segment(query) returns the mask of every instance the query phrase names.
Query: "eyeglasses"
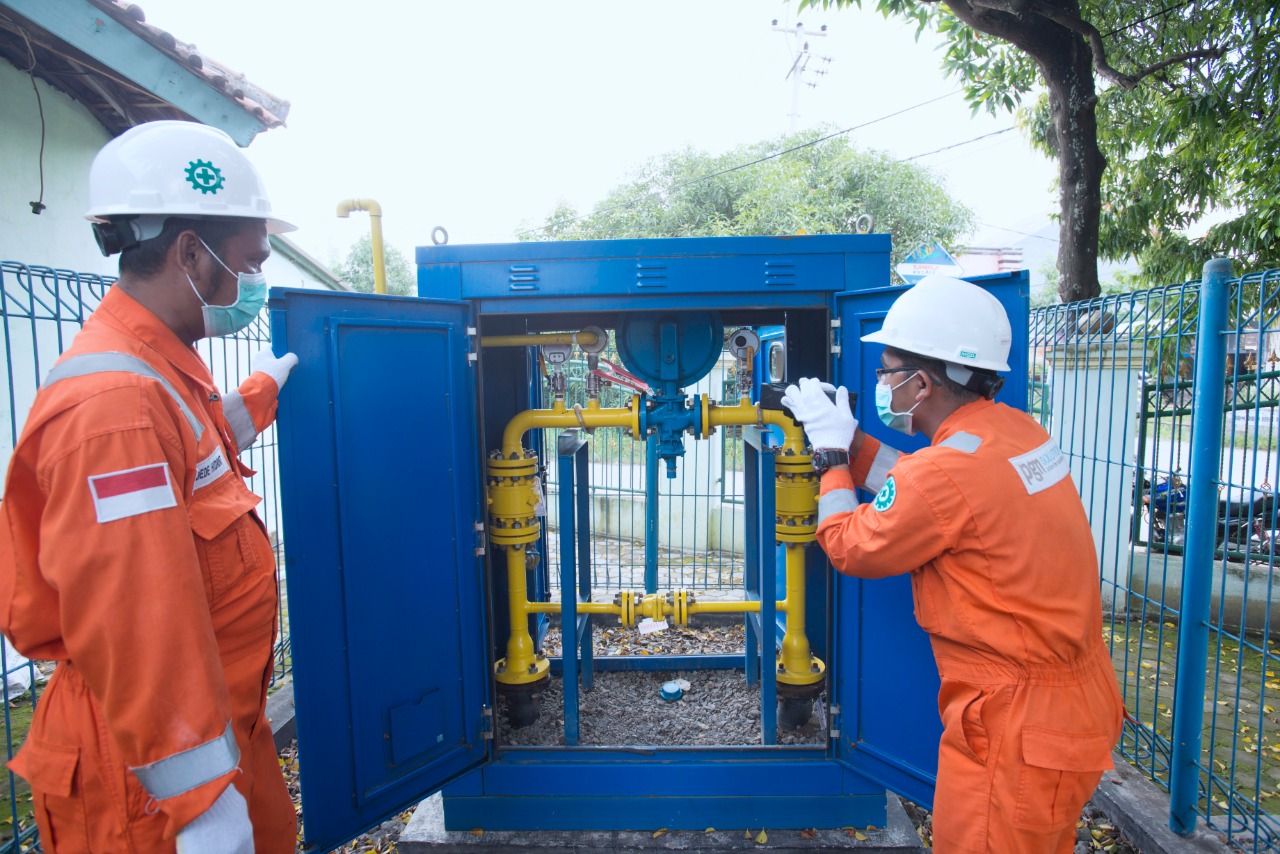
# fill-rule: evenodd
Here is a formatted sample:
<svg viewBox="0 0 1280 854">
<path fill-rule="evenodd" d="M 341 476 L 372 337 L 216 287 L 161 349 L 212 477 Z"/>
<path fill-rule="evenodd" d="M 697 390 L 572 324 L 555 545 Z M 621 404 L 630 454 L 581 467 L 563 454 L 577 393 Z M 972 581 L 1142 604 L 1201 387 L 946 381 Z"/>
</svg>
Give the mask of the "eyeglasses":
<svg viewBox="0 0 1280 854">
<path fill-rule="evenodd" d="M 889 376 L 896 373 L 911 371 L 920 371 L 925 370 L 921 367 L 910 365 L 904 365 L 897 367 L 875 369 L 875 375 L 878 382 L 883 383 L 884 379 Z"/>
</svg>

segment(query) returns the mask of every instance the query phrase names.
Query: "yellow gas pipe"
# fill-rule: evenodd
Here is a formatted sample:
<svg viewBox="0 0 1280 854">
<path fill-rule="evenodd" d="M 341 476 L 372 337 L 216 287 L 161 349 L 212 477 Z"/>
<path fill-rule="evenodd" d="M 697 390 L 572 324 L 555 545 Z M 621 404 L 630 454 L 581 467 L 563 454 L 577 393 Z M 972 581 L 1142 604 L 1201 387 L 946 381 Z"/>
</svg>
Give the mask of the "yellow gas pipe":
<svg viewBox="0 0 1280 854">
<path fill-rule="evenodd" d="M 575 333 L 540 333 L 513 335 L 481 336 L 480 341 L 482 347 L 497 347 L 538 346 L 550 344 L 557 344 L 584 345 L 592 347 L 599 343 L 599 338 L 595 332 L 583 330 Z"/>
<path fill-rule="evenodd" d="M 378 202 L 371 199 L 350 199 L 340 202 L 337 208 L 337 217 L 348 218 L 352 211 L 366 211 L 370 213 L 371 231 L 372 259 L 375 284 L 375 293 L 386 294 L 386 277 L 384 257 L 384 246 L 381 222 L 382 210 Z"/>
<path fill-rule="evenodd" d="M 555 400 L 551 409 L 535 410 L 526 410 L 515 415 L 504 430 L 502 446 L 502 458 L 514 459 L 523 455 L 522 437 L 529 429 L 553 427 L 593 429 L 599 427 L 620 427 L 628 429 L 635 438 L 642 438 L 639 423 L 640 396 L 633 396 L 631 404 L 628 408 L 601 408 L 597 400 L 589 401 L 587 407 L 566 408 L 563 400 Z"/>
<path fill-rule="evenodd" d="M 595 399 L 586 408 L 567 409 L 560 399 L 549 410 L 527 410 L 516 415 L 504 429 L 502 451 L 489 459 L 489 500 L 493 543 L 508 550 L 508 595 L 510 631 L 505 658 L 495 664 L 495 676 L 500 683 L 518 685 L 545 679 L 550 665 L 535 654 L 526 618 L 535 613 L 561 613 L 561 602 L 528 602 L 524 545 L 537 539 L 541 528 L 533 509 L 540 502 L 534 453 L 523 448 L 522 437 L 529 429 L 553 427 L 624 427 L 638 438 L 640 396 L 635 396 L 627 409 L 601 409 Z M 781 412 L 761 409 L 743 397 L 736 406 L 715 407 L 703 396 L 703 437 L 709 437 L 715 425 L 777 424 L 784 433 L 783 454 L 777 458 L 777 538 L 786 543 L 786 598 L 775 607 L 788 615 L 781 651 L 777 657 L 777 681 L 790 686 L 813 686 L 825 677 L 825 664 L 812 653 L 805 632 L 804 544 L 815 540 L 818 484 L 805 449 L 802 428 Z M 677 590 L 667 595 L 620 593 L 614 602 L 577 602 L 577 613 L 616 614 L 627 627 L 635 624 L 636 617 L 674 617 L 677 625 L 685 625 L 691 614 L 759 612 L 760 601 L 695 602 L 687 591 Z"/>
</svg>

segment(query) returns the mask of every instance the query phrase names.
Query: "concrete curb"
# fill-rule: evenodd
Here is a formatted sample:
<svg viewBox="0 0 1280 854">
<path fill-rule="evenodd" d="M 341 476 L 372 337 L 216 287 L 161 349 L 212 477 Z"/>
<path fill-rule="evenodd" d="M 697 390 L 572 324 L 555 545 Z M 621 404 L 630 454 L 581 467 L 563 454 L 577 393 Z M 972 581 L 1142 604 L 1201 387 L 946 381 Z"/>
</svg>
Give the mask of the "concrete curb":
<svg viewBox="0 0 1280 854">
<path fill-rule="evenodd" d="M 1167 827 L 1169 796 L 1118 754 L 1113 754 L 1116 771 L 1106 771 L 1092 801 L 1141 852 L 1173 854 L 1230 854 L 1234 851 L 1219 834 L 1208 827 L 1202 819 L 1198 819 L 1196 832 L 1188 837 L 1177 835 Z"/>
<path fill-rule="evenodd" d="M 713 831 L 672 831 L 655 836 L 652 832 L 626 831 L 489 831 L 475 835 L 470 831 L 445 831 L 442 797 L 437 794 L 420 803 L 398 840 L 396 849 L 404 854 L 581 854 L 660 854 L 664 852 L 696 852 L 763 851 L 769 854 L 809 854 L 816 851 L 854 851 L 860 854 L 918 854 L 925 850 L 897 796 L 888 795 L 886 827 L 862 832 L 866 839 L 862 842 L 843 830 L 819 830 L 809 839 L 797 830 L 767 830 L 768 842 L 758 845 L 753 838 L 745 838 L 743 829 Z"/>
<path fill-rule="evenodd" d="M 291 676 L 286 675 L 277 683 L 277 687 L 267 698 L 265 714 L 272 730 L 277 753 L 292 741 L 296 736 L 296 724 Z"/>
</svg>

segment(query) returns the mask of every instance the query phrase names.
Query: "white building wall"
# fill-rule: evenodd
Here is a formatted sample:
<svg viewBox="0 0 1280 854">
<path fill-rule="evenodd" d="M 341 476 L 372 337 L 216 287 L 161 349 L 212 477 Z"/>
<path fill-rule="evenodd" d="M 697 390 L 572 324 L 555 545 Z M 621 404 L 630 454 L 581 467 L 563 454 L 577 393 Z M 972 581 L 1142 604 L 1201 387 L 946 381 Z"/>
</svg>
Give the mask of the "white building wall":
<svg viewBox="0 0 1280 854">
<path fill-rule="evenodd" d="M 40 169 L 41 119 L 30 76 L 6 62 L 0 61 L 0 163 L 4 164 L 4 180 L 0 181 L 0 259 L 82 272 L 115 275 L 116 260 L 102 257 L 83 216 L 89 205 L 87 183 L 90 165 L 97 151 L 109 140 L 109 134 L 82 105 L 37 79 L 45 119 L 44 162 L 44 212 L 35 216 L 29 203 L 40 198 Z"/>
</svg>

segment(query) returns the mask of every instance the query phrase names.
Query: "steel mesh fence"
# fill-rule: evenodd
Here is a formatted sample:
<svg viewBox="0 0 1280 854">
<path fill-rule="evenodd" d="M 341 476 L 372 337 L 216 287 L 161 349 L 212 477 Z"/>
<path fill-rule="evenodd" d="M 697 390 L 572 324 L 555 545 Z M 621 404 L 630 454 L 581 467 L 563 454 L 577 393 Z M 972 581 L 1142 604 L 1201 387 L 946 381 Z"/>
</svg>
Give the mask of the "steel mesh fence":
<svg viewBox="0 0 1280 854">
<path fill-rule="evenodd" d="M 1280 332 L 1276 330 L 1278 272 L 1252 274 L 1231 282 L 1226 328 L 1227 370 L 1208 388 L 1195 387 L 1200 345 L 1201 284 L 1196 282 L 1034 310 L 1031 323 L 1032 373 L 1030 411 L 1055 436 L 1068 456 L 1097 541 L 1106 632 L 1130 717 L 1119 745 L 1124 756 L 1162 787 L 1169 788 L 1173 764 L 1188 761 L 1201 768 L 1197 812 L 1236 845 L 1254 851 L 1275 850 L 1280 824 L 1273 815 L 1280 807 L 1280 627 L 1273 618 L 1277 528 L 1277 417 L 1280 412 Z M 1223 424 L 1222 442 L 1206 451 L 1217 495 L 1211 564 L 1186 556 L 1191 456 L 1196 444 L 1191 417 L 1200 408 Z M 1175 703 L 1175 690 L 1203 680 L 1203 751 L 1188 757 L 1172 736 L 1176 715 L 1194 713 L 1195 702 Z M 1178 660 L 1180 633 L 1201 622 L 1201 612 L 1209 614 L 1208 674 L 1202 662 Z M 1184 578 L 1212 573 L 1210 602 L 1183 600 Z"/>
</svg>

